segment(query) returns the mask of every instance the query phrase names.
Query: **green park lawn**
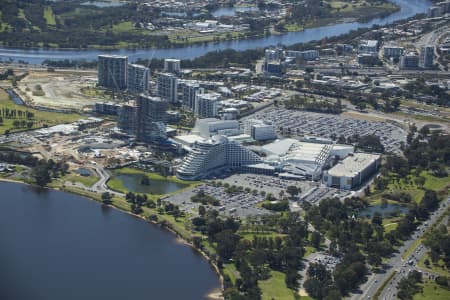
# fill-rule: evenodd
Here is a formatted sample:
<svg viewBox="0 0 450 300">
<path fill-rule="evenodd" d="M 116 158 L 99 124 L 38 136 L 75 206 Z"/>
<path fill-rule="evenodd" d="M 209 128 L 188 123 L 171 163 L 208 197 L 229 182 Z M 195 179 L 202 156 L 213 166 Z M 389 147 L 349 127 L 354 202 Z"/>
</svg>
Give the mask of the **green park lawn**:
<svg viewBox="0 0 450 300">
<path fill-rule="evenodd" d="M 82 118 L 82 116 L 78 114 L 72 113 L 61 113 L 41 111 L 24 106 L 15 104 L 10 98 L 8 94 L 2 89 L 0 89 L 0 110 L 6 108 L 11 110 L 15 109 L 30 112 L 34 114 L 34 118 L 29 121 L 34 121 L 33 129 L 42 128 L 45 124 L 49 126 L 66 123 L 71 123 L 76 121 Z M 12 132 L 24 130 L 26 128 L 15 128 L 13 124 L 14 119 L 7 119 L 3 116 L 3 122 L 0 126 L 0 134 L 4 134 L 8 130 Z"/>
<path fill-rule="evenodd" d="M 261 290 L 262 294 L 262 299 L 264 300 L 281 299 L 285 300 L 296 299 L 300 299 L 300 296 L 297 296 L 294 291 L 288 288 L 285 283 L 285 279 L 286 275 L 283 273 L 276 271 L 271 271 L 271 277 L 268 279 L 259 281 L 258 284 Z"/>
<path fill-rule="evenodd" d="M 56 25 L 56 20 L 54 15 L 53 12 L 52 8 L 50 6 L 46 6 L 44 10 L 44 17 L 46 21 L 47 25 L 54 26 Z"/>
<path fill-rule="evenodd" d="M 448 289 L 437 284 L 433 281 L 426 281 L 424 282 L 426 283 L 422 284 L 423 288 L 423 292 L 418 294 L 414 295 L 414 300 L 446 300 L 450 299 L 450 289 Z"/>
<path fill-rule="evenodd" d="M 414 182 L 417 177 L 413 174 L 409 174 L 406 178 L 399 179 L 394 175 L 389 175 L 389 184 L 383 193 L 405 192 L 411 195 L 413 201 L 417 203 L 421 201 L 426 189 L 432 190 L 438 192 L 444 191 L 446 189 L 450 186 L 450 176 L 444 177 L 437 177 L 433 176 L 430 172 L 426 171 L 422 171 L 420 176 L 425 178 L 425 182 L 423 187 L 419 186 Z M 381 204 L 381 192 L 368 197 L 368 199 L 372 205 Z"/>
<path fill-rule="evenodd" d="M 90 187 L 99 180 L 99 177 L 97 176 L 92 175 L 88 176 L 82 176 L 74 172 L 63 177 L 62 180 L 68 181 L 71 182 L 78 182 L 86 186 L 86 187 Z"/>
<path fill-rule="evenodd" d="M 421 268 L 428 271 L 444 276 L 450 276 L 450 272 L 445 267 L 445 263 L 441 260 L 437 261 L 434 265 L 432 262 L 428 255 L 429 254 L 426 254 L 419 260 L 418 265 Z M 429 267 L 428 265 L 427 267 L 424 262 L 427 258 L 430 263 Z"/>
</svg>

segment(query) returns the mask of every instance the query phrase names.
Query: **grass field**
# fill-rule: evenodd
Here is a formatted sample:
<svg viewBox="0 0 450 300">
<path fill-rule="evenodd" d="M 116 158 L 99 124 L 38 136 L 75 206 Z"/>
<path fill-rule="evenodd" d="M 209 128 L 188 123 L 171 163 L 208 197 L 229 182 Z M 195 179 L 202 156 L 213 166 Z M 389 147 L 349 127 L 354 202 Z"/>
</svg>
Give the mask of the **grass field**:
<svg viewBox="0 0 450 300">
<path fill-rule="evenodd" d="M 445 262 L 444 264 L 443 260 L 440 260 L 435 264 L 432 263 L 430 258 L 429 258 L 428 254 L 427 254 L 423 256 L 418 263 L 418 266 L 423 269 L 431 272 L 436 273 L 443 276 L 450 276 L 450 272 L 445 267 Z M 427 258 L 428 259 L 430 263 L 430 265 L 428 268 L 424 263 L 424 262 Z"/>
<path fill-rule="evenodd" d="M 423 287 L 423 292 L 415 295 L 413 299 L 416 300 L 446 300 L 450 299 L 450 289 L 447 289 L 437 284 L 433 281 L 424 281 L 426 282 L 422 285 Z"/>
<path fill-rule="evenodd" d="M 228 275 L 230 278 L 232 283 L 235 284 L 237 278 L 239 278 L 239 273 L 236 269 L 235 265 L 233 264 L 224 264 L 223 267 L 224 274 Z"/>
<path fill-rule="evenodd" d="M 46 21 L 47 25 L 54 26 L 56 25 L 56 20 L 54 15 L 53 12 L 52 8 L 50 6 L 46 6 L 44 10 L 44 17 Z"/>
<path fill-rule="evenodd" d="M 384 193 L 405 192 L 411 195 L 413 201 L 417 203 L 421 201 L 422 198 L 425 193 L 425 189 L 433 190 L 437 192 L 443 191 L 450 186 L 450 176 L 444 177 L 436 177 L 426 171 L 422 171 L 420 175 L 421 177 L 425 178 L 425 182 L 422 188 L 415 183 L 416 176 L 414 174 L 410 174 L 405 178 L 398 178 L 394 175 L 389 177 L 389 183 Z M 378 193 L 368 197 L 369 202 L 373 205 L 381 203 L 381 193 Z"/>
<path fill-rule="evenodd" d="M 285 274 L 277 271 L 271 271 L 271 277 L 266 280 L 259 281 L 258 284 L 262 292 L 262 299 L 265 300 L 279 299 L 281 300 L 300 299 L 300 296 L 296 295 L 294 291 L 286 287 L 285 280 Z"/>
<path fill-rule="evenodd" d="M 88 176 L 82 176 L 76 173 L 72 173 L 63 177 L 62 179 L 71 182 L 78 182 L 86 186 L 86 187 L 90 187 L 91 186 L 99 180 L 99 177 L 97 176 L 92 175 Z"/>
<path fill-rule="evenodd" d="M 0 109 L 4 108 L 21 110 L 24 111 L 28 111 L 34 114 L 34 118 L 30 121 L 34 121 L 33 129 L 40 128 L 46 124 L 50 126 L 53 125 L 65 123 L 70 123 L 78 120 L 82 118 L 82 116 L 77 114 L 70 113 L 70 114 L 50 112 L 41 111 L 37 110 L 24 106 L 15 104 L 9 97 L 9 95 L 2 89 L 0 89 Z M 6 130 L 10 130 L 12 132 L 24 130 L 24 128 L 15 128 L 13 125 L 14 119 L 9 119 L 3 118 L 3 123 L 0 127 L 0 134 L 4 134 Z"/>
</svg>

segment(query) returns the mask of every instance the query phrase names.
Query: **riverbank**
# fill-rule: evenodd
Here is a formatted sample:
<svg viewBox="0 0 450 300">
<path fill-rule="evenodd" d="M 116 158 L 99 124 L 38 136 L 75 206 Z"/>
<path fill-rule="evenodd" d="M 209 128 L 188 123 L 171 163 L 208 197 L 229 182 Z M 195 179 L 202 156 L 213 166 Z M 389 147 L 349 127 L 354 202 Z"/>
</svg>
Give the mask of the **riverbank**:
<svg viewBox="0 0 450 300">
<path fill-rule="evenodd" d="M 210 291 L 207 297 L 212 300 L 223 300 L 222 293 L 224 289 L 223 281 L 223 277 L 218 267 L 209 254 L 195 247 L 192 241 L 192 233 L 185 230 L 179 230 L 179 225 L 174 219 L 164 215 L 158 214 L 157 210 L 152 211 L 144 206 L 143 208 L 144 212 L 141 214 L 135 214 L 131 212 L 129 203 L 125 201 L 122 197 L 114 196 L 112 200 L 111 204 L 105 205 L 121 212 L 140 219 L 146 222 L 156 226 L 161 229 L 170 232 L 176 236 L 177 240 L 190 247 L 203 257 L 211 266 L 218 276 L 220 284 L 220 292 L 216 290 Z M 62 185 L 54 185 L 52 186 L 44 187 L 44 189 L 59 191 L 69 193 L 86 198 L 90 200 L 102 203 L 101 195 L 97 193 L 91 192 L 74 187 L 69 187 Z M 4 178 L 0 178 L 0 182 L 7 182 L 11 183 L 22 184 L 33 187 L 38 187 L 29 182 Z M 154 220 L 150 220 L 149 216 L 153 213 L 162 218 L 156 221 Z"/>
<path fill-rule="evenodd" d="M 288 32 L 278 35 L 270 35 L 259 38 L 243 39 L 231 41 L 223 41 L 177 48 L 122 49 L 111 51 L 111 53 L 128 56 L 130 62 L 134 62 L 140 59 L 159 58 L 165 58 L 170 57 L 184 59 L 194 59 L 207 53 L 231 48 L 237 51 L 268 47 L 272 45 L 282 44 L 286 46 L 334 37 L 362 28 L 369 28 L 375 25 L 381 26 L 409 18 L 417 14 L 425 13 L 432 4 L 426 0 L 391 0 L 396 4 L 402 8 L 398 11 L 384 18 L 377 18 L 367 22 L 349 22 L 332 25 L 306 29 L 302 31 Z M 39 65 L 46 60 L 76 60 L 95 61 L 98 55 L 102 54 L 106 51 L 98 50 L 88 50 L 81 48 L 74 50 L 39 49 L 37 48 L 30 49 L 28 50 L 13 48 L 0 48 L 0 58 L 4 61 L 21 61 L 26 63 Z"/>
<path fill-rule="evenodd" d="M 262 22 L 256 17 L 253 21 L 257 24 L 249 29 L 243 29 L 237 24 L 233 29 L 224 31 L 216 28 L 206 32 L 193 28 L 184 26 L 169 28 L 163 26 L 150 30 L 126 18 L 122 19 L 118 18 L 118 14 L 123 13 L 134 14 L 136 19 L 143 18 L 142 13 L 131 6 L 127 6 L 104 9 L 97 7 L 69 5 L 64 13 L 50 5 L 25 7 L 20 9 L 28 11 L 22 18 L 34 29 L 39 31 L 28 31 L 15 23 L 4 23 L 0 24 L 0 44 L 4 47 L 19 47 L 23 49 L 41 48 L 46 49 L 77 49 L 111 51 L 109 50 L 130 49 L 174 48 L 213 43 L 234 41 L 267 37 L 272 32 L 267 28 L 293 22 L 302 27 L 289 26 L 289 31 L 300 30 L 307 28 L 315 28 L 344 22 L 351 19 L 365 22 L 390 15 L 401 8 L 395 2 L 379 4 L 375 4 L 361 0 L 346 4 L 336 1 L 331 1 L 328 8 L 317 7 L 323 12 L 312 13 L 301 17 L 301 22 L 298 17 L 288 14 L 280 20 L 276 18 L 270 18 L 270 23 Z M 90 16 L 97 16 L 101 15 L 111 17 L 111 24 L 106 25 L 98 21 L 89 27 L 82 20 Z M 44 17 L 46 22 L 45 26 L 32 18 L 28 19 L 30 11 L 43 9 Z M 23 32 L 22 36 L 13 35 L 12 32 Z M 262 10 L 260 14 L 267 15 Z"/>
</svg>

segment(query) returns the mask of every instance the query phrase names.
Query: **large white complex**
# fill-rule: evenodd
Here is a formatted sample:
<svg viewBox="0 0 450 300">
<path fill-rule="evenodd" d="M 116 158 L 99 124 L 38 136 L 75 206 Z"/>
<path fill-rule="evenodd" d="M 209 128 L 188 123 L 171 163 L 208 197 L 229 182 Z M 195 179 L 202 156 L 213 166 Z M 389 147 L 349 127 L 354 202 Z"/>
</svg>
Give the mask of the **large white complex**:
<svg viewBox="0 0 450 300">
<path fill-rule="evenodd" d="M 98 55 L 98 85 L 104 87 L 122 90 L 126 89 L 127 85 L 127 70 L 128 58 L 127 56 L 111 55 Z"/>
<path fill-rule="evenodd" d="M 261 120 L 253 119 L 249 119 L 244 122 L 244 133 L 247 134 L 257 141 L 272 140 L 276 138 L 276 133 L 275 128 L 271 122 Z"/>
<path fill-rule="evenodd" d="M 282 139 L 284 140 L 279 140 L 262 147 L 262 151 L 266 153 L 267 157 L 266 161 L 270 164 L 278 163 L 278 169 L 283 173 L 287 173 L 297 177 L 310 178 L 315 180 L 319 179 L 323 168 L 327 163 L 330 156 L 333 145 L 331 144 L 301 142 L 294 139 Z"/>
<path fill-rule="evenodd" d="M 197 93 L 195 97 L 195 110 L 194 110 L 196 115 L 201 118 L 207 118 L 216 117 L 218 114 L 219 106 L 219 102 L 221 98 L 221 95 L 217 93 Z"/>
<path fill-rule="evenodd" d="M 127 68 L 127 87 L 129 92 L 138 94 L 143 93 L 148 93 L 149 87 L 149 82 L 150 72 L 149 68 L 145 67 L 141 65 L 133 64 L 129 64 Z"/>
<path fill-rule="evenodd" d="M 364 153 L 356 153 L 349 156 L 329 170 L 324 172 L 323 177 L 323 182 L 328 186 L 349 190 L 362 184 L 368 177 L 376 172 L 381 164 L 381 159 L 380 155 Z"/>
<path fill-rule="evenodd" d="M 223 136 L 215 136 L 205 142 L 196 142 L 193 146 L 192 150 L 185 158 L 182 164 L 177 171 L 177 177 L 186 180 L 197 180 L 205 177 L 224 168 L 235 169 L 261 162 L 261 158 L 256 154 L 242 146 L 238 143 Z"/>
<path fill-rule="evenodd" d="M 178 101 L 177 92 L 178 94 L 178 79 L 175 75 L 168 73 L 162 73 L 158 75 L 157 88 L 158 96 L 167 101 L 174 103 Z"/>
</svg>

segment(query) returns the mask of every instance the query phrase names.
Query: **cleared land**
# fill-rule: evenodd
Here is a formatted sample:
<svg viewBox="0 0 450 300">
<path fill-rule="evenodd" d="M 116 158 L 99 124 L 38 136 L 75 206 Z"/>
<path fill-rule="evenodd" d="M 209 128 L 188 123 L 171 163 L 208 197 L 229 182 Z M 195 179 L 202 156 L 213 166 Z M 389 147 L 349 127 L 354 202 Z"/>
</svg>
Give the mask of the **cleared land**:
<svg viewBox="0 0 450 300">
<path fill-rule="evenodd" d="M 0 109 L 18 110 L 31 112 L 35 116 L 28 121 L 33 121 L 33 128 L 42 128 L 45 124 L 50 126 L 53 125 L 65 123 L 70 123 L 78 120 L 82 118 L 79 114 L 69 113 L 58 113 L 35 110 L 26 106 L 18 105 L 13 102 L 10 98 L 8 94 L 2 89 L 0 89 Z M 11 132 L 24 130 L 26 128 L 18 128 L 13 125 L 16 119 L 8 118 L 3 117 L 3 122 L 0 126 L 0 134 L 4 134 L 8 130 Z"/>
<path fill-rule="evenodd" d="M 97 81 L 97 77 L 95 73 L 79 74 L 72 74 L 60 72 L 43 72 L 32 72 L 19 82 L 18 88 L 21 95 L 28 104 L 34 106 L 41 106 L 60 109 L 79 111 L 94 104 L 99 101 L 105 101 L 101 94 L 97 94 L 96 97 L 88 96 L 81 91 L 87 89 L 94 89 Z M 42 92 L 36 93 L 37 89 Z"/>
</svg>

